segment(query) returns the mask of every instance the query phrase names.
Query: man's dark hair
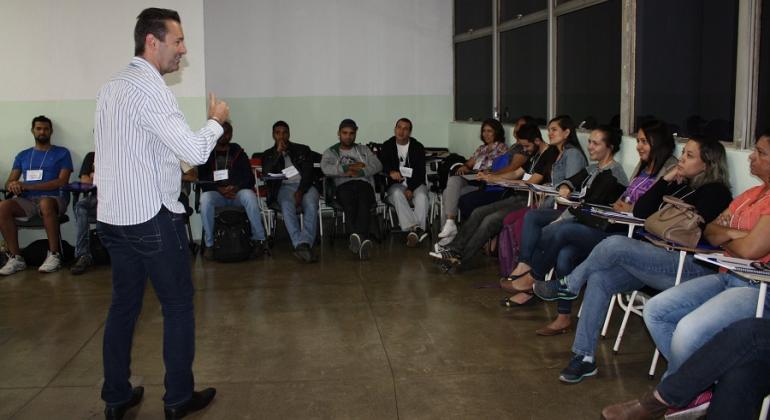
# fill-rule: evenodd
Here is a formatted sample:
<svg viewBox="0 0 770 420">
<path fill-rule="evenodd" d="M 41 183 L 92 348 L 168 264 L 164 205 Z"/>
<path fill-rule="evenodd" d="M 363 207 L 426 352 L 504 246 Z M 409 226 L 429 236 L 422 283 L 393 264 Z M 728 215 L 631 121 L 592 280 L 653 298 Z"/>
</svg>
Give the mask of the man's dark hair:
<svg viewBox="0 0 770 420">
<path fill-rule="evenodd" d="M 523 140 L 534 142 L 539 139 L 542 142 L 542 134 L 540 130 L 536 124 L 532 123 L 528 123 L 520 126 L 518 133 L 518 139 Z"/>
<path fill-rule="evenodd" d="M 272 129 L 274 132 L 276 128 L 280 127 L 284 127 L 288 130 L 290 130 L 289 126 L 285 121 L 279 120 L 274 123 L 272 127 Z"/>
<path fill-rule="evenodd" d="M 396 127 L 400 122 L 405 122 L 409 124 L 410 131 L 414 130 L 413 129 L 413 125 L 410 119 L 409 119 L 405 117 L 401 117 L 403 118 L 399 118 L 396 123 Z"/>
<path fill-rule="evenodd" d="M 222 127 L 224 131 L 223 133 L 227 133 L 228 132 L 232 133 L 233 132 L 233 128 L 230 122 L 231 121 L 225 121 L 222 125 Z"/>
<path fill-rule="evenodd" d="M 35 125 L 36 121 L 37 122 L 47 123 L 52 131 L 53 131 L 53 127 L 52 122 L 50 119 L 43 115 L 39 115 L 39 116 L 34 117 L 31 124 L 31 129 L 33 129 Z"/>
<path fill-rule="evenodd" d="M 134 30 L 135 52 L 135 56 L 141 56 L 145 50 L 145 40 L 147 35 L 151 34 L 159 40 L 164 41 L 167 33 L 166 20 L 172 20 L 180 24 L 182 24 L 179 15 L 175 10 L 156 8 L 147 8 L 140 13 L 137 17 L 137 22 Z"/>
</svg>

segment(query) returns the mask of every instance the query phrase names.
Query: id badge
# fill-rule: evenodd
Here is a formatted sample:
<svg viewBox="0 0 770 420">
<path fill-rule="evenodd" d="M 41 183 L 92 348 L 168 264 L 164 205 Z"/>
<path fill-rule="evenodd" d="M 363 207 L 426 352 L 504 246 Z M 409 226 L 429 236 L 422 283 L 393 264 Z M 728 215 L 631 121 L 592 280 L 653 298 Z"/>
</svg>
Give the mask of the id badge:
<svg viewBox="0 0 770 420">
<path fill-rule="evenodd" d="M 28 170 L 26 171 L 25 180 L 28 181 L 39 181 L 43 179 L 43 170 Z"/>
<path fill-rule="evenodd" d="M 293 165 L 283 169 L 282 172 L 287 179 L 290 179 L 295 177 L 299 175 L 299 172 Z"/>
<path fill-rule="evenodd" d="M 213 174 L 213 178 L 215 182 L 226 180 L 229 178 L 227 169 L 222 169 L 224 170 L 215 170 Z"/>
<path fill-rule="evenodd" d="M 525 173 L 522 178 L 523 181 L 528 181 L 532 176 L 533 175 L 529 173 Z"/>
<path fill-rule="evenodd" d="M 403 177 L 407 178 L 411 178 L 413 174 L 413 168 L 405 167 L 406 166 L 401 166 L 400 169 L 400 173 Z"/>
</svg>

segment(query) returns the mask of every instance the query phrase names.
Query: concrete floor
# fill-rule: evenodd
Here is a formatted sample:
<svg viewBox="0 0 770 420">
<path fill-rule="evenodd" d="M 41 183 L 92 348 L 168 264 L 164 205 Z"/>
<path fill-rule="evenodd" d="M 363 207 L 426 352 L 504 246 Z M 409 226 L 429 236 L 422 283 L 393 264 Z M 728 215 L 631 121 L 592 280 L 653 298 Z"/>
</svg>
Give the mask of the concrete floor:
<svg viewBox="0 0 770 420">
<path fill-rule="evenodd" d="M 396 234 L 376 247 L 371 262 L 354 261 L 342 240 L 323 246 L 321 262 L 311 265 L 296 264 L 284 240 L 269 258 L 227 265 L 198 259 L 194 262 L 195 301 L 197 330 L 195 371 L 197 387 L 216 386 L 219 392 L 213 404 L 192 419 L 340 418 L 345 419 L 595 419 L 604 405 L 638 396 L 657 382 L 648 380 L 646 372 L 653 348 L 640 319 L 633 316 L 618 356 L 610 351 L 621 317 L 617 311 L 609 336 L 598 348 L 599 375 L 574 386 L 558 382 L 559 371 L 568 364 L 573 333 L 555 337 L 538 337 L 533 332 L 555 315 L 555 304 L 539 304 L 506 310 L 497 303 L 504 294 L 498 289 L 475 289 L 474 283 L 496 281 L 496 266 L 491 259 L 480 268 L 457 275 L 440 274 L 427 255 L 427 245 L 420 249 L 407 249 Z M 33 269 L 0 280 L 0 419 L 101 419 L 103 404 L 99 399 L 103 326 L 110 299 L 110 268 L 98 267 L 77 278 L 66 270 L 42 276 Z M 145 400 L 127 418 L 162 419 L 163 371 L 161 349 L 162 318 L 157 300 L 149 286 L 135 336 L 132 372 L 146 387 Z"/>
</svg>

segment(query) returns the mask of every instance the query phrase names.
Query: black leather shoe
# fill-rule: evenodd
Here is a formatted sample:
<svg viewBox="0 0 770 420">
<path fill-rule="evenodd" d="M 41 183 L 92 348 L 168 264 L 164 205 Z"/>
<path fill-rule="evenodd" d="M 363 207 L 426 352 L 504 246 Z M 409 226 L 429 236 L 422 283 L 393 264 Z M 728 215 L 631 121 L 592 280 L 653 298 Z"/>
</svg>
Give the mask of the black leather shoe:
<svg viewBox="0 0 770 420">
<path fill-rule="evenodd" d="M 132 389 L 132 395 L 131 399 L 127 402 L 121 405 L 113 407 L 109 407 L 105 408 L 105 420 L 121 420 L 124 416 L 127 411 L 141 402 L 143 395 L 145 389 L 141 386 L 137 386 Z"/>
<path fill-rule="evenodd" d="M 171 420 L 180 419 L 193 412 L 205 408 L 213 399 L 216 394 L 216 388 L 207 388 L 201 391 L 194 391 L 190 400 L 180 406 L 173 408 L 164 408 L 166 420 Z"/>
</svg>

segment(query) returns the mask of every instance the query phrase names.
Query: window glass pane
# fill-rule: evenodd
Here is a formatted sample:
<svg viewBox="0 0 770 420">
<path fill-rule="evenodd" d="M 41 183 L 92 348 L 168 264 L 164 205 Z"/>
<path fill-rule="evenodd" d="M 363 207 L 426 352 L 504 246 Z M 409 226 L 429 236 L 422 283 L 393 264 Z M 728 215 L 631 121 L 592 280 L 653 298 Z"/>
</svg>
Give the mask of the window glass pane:
<svg viewBox="0 0 770 420">
<path fill-rule="evenodd" d="M 455 44 L 455 120 L 482 120 L 492 116 L 492 37 L 486 37 Z"/>
<path fill-rule="evenodd" d="M 500 84 L 501 90 L 501 120 L 511 122 L 523 115 L 529 115 L 537 119 L 545 120 L 547 116 L 547 22 L 539 22 L 534 24 L 503 32 L 500 36 L 501 60 Z"/>
<path fill-rule="evenodd" d="M 455 35 L 465 33 L 472 29 L 477 30 L 492 25 L 492 2 L 487 0 L 480 1 L 476 0 L 455 0 L 454 5 Z"/>
<path fill-rule="evenodd" d="M 621 60 L 621 0 L 611 0 L 604 3 L 560 16 L 557 21 L 558 46 L 557 61 L 557 114 L 570 114 L 576 122 L 585 121 L 588 128 L 600 124 L 613 124 L 619 127 Z"/>
<path fill-rule="evenodd" d="M 760 26 L 760 53 L 759 72 L 757 105 L 756 128 L 756 136 L 770 129 L 770 73 L 770 40 L 770 1 L 762 1 L 762 12 Z M 751 139 L 752 143 L 755 139 Z"/>
<path fill-rule="evenodd" d="M 636 120 L 637 126 L 642 119 L 653 117 L 667 121 L 680 136 L 702 136 L 724 140 L 732 140 L 735 93 L 735 74 L 737 42 L 738 0 L 646 0 L 637 2 L 637 13 Z"/>
<path fill-rule="evenodd" d="M 547 9 L 547 0 L 500 0 L 500 21 L 502 22 L 516 18 L 520 15 L 523 16 L 535 12 Z"/>
</svg>

